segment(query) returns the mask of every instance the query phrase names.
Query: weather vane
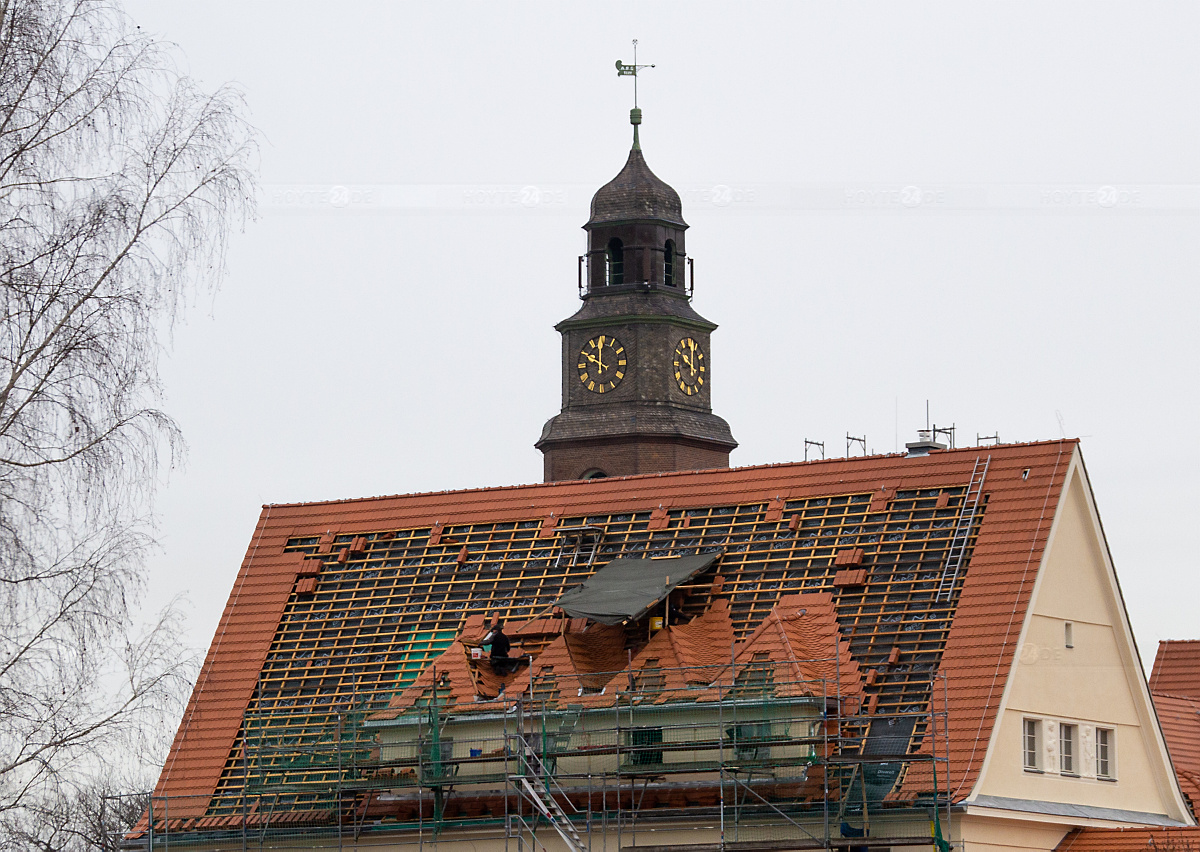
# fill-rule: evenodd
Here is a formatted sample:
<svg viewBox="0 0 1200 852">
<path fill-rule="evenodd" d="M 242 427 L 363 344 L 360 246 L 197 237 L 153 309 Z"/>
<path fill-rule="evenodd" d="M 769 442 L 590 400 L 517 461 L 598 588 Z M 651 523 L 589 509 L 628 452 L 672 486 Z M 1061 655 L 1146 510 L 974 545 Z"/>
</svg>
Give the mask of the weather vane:
<svg viewBox="0 0 1200 852">
<path fill-rule="evenodd" d="M 651 68 L 656 67 L 652 64 L 646 65 L 638 65 L 636 59 L 636 53 L 638 40 L 632 40 L 634 59 L 633 64 L 626 64 L 619 60 L 616 63 L 616 67 L 618 76 L 632 76 L 634 79 L 634 108 L 637 109 L 637 78 L 639 70 L 647 67 Z"/>
</svg>

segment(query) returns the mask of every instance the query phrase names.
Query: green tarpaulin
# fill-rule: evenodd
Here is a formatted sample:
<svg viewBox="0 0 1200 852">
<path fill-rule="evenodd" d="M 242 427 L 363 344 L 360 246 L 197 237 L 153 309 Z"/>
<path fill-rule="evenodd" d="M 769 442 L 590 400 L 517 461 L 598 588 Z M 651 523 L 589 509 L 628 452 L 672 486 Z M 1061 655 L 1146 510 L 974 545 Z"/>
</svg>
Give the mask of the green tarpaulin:
<svg viewBox="0 0 1200 852">
<path fill-rule="evenodd" d="M 582 617 L 613 626 L 640 617 L 665 598 L 676 587 L 685 583 L 712 565 L 721 553 L 715 552 L 693 556 L 658 559 L 614 559 L 582 584 L 564 593 L 554 604 L 573 617 Z"/>
</svg>

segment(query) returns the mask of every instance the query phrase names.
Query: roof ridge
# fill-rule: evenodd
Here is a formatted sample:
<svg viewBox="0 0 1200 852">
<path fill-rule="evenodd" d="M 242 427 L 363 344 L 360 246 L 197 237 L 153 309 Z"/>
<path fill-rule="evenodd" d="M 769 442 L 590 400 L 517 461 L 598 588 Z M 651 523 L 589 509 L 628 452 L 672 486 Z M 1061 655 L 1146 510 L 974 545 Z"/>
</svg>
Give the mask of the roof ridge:
<svg viewBox="0 0 1200 852">
<path fill-rule="evenodd" d="M 671 628 L 669 627 L 667 631 L 667 640 L 675 657 L 677 662 L 682 666 L 686 666 L 687 664 L 684 659 L 684 655 L 680 651 L 675 634 L 676 630 L 681 628 Z"/>
<path fill-rule="evenodd" d="M 881 453 L 866 456 L 838 457 L 805 461 L 792 461 L 765 463 L 723 468 L 669 471 L 608 477 L 592 480 L 537 482 L 502 485 L 397 493 L 316 501 L 283 502 L 262 504 L 263 509 L 272 509 L 333 505 L 434 496 L 517 491 L 525 489 L 556 489 L 566 485 L 580 485 L 586 483 L 588 487 L 602 488 L 608 484 L 630 481 L 703 475 L 724 474 L 785 468 L 815 467 L 833 464 L 857 465 L 870 461 L 888 458 L 905 459 L 906 453 Z M 935 451 L 925 458 L 935 458 L 974 451 L 1080 443 L 1080 438 L 1064 438 L 1040 441 L 1016 442 L 978 447 L 964 447 Z"/>
<path fill-rule="evenodd" d="M 786 646 L 792 668 L 797 679 L 801 681 L 804 679 L 794 648 L 787 633 L 787 631 L 778 610 L 778 605 L 772 608 L 769 618 L 773 618 L 781 638 Z"/>
<path fill-rule="evenodd" d="M 1159 697 L 1177 700 L 1188 701 L 1194 704 L 1200 705 L 1200 697 L 1190 695 L 1167 692 L 1152 689 L 1150 690 L 1152 697 Z"/>
</svg>

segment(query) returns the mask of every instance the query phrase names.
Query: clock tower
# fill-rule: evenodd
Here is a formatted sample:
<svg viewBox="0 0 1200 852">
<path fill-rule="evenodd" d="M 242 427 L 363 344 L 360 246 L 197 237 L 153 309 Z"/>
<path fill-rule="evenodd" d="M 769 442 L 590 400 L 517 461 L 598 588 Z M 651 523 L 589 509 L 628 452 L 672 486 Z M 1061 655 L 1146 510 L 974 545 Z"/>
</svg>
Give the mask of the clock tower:
<svg viewBox="0 0 1200 852">
<path fill-rule="evenodd" d="M 726 421 L 711 412 L 712 364 L 709 335 L 718 326 L 699 315 L 691 306 L 691 265 L 685 250 L 685 224 L 679 194 L 648 169 L 638 139 L 641 109 L 631 110 L 635 138 L 624 169 L 594 195 L 586 225 L 588 248 L 580 263 L 581 309 L 555 327 L 562 335 L 562 411 L 547 422 L 535 446 L 544 453 L 544 481 L 727 467 L 730 451 L 737 446 Z"/>
</svg>

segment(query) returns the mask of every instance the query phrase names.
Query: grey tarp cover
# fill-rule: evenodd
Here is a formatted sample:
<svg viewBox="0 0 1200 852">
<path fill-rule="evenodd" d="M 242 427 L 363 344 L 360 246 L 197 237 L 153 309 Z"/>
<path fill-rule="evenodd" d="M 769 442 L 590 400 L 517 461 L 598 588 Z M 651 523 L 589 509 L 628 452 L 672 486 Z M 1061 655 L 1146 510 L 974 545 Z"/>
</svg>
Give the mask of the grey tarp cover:
<svg viewBox="0 0 1200 852">
<path fill-rule="evenodd" d="M 567 591 L 555 602 L 571 617 L 583 617 L 606 624 L 615 625 L 640 616 L 666 597 L 674 588 L 686 582 L 709 567 L 721 555 L 720 551 L 693 556 L 658 559 L 615 559 L 600 569 L 582 584 Z"/>
</svg>

